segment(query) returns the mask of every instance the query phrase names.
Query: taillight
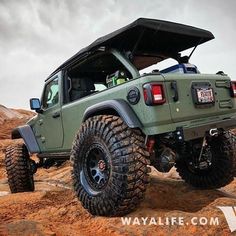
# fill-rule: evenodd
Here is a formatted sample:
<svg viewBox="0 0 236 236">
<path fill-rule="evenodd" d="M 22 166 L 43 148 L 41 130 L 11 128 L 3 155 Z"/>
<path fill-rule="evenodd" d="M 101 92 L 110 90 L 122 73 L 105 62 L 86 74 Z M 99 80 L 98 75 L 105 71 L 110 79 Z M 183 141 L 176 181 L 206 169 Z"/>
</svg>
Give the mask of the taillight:
<svg viewBox="0 0 236 236">
<path fill-rule="evenodd" d="M 236 97 L 236 81 L 232 81 L 231 84 L 231 95 L 232 97 Z"/>
<path fill-rule="evenodd" d="M 166 100 L 165 101 L 165 96 L 164 91 L 163 84 L 150 83 L 143 85 L 143 92 L 144 98 L 146 105 L 150 106 L 155 105 L 159 105 L 164 104 Z"/>
</svg>

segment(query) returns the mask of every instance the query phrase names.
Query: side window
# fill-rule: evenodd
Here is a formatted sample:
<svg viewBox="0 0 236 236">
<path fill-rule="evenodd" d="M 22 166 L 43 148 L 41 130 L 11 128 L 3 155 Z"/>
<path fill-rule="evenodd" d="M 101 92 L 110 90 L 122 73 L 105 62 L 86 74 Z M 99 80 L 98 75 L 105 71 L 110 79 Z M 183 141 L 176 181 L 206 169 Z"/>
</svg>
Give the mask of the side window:
<svg viewBox="0 0 236 236">
<path fill-rule="evenodd" d="M 43 109 L 46 109 L 51 107 L 57 104 L 59 100 L 59 89 L 58 78 L 55 78 L 55 79 L 49 82 L 46 86 L 44 92 L 42 104 L 43 105 Z"/>
<path fill-rule="evenodd" d="M 70 101 L 74 101 L 89 95 L 95 92 L 95 85 L 93 81 L 93 80 L 88 77 L 82 77 L 78 78 L 72 78 L 70 79 L 71 83 L 70 92 L 69 90 Z"/>
<path fill-rule="evenodd" d="M 67 89 L 67 102 L 71 102 L 82 98 L 114 86 L 124 83 L 129 80 L 132 79 L 132 75 L 126 67 L 112 54 L 108 52 L 98 52 L 97 54 L 93 55 L 82 62 L 69 68 L 68 67 L 66 84 Z"/>
</svg>

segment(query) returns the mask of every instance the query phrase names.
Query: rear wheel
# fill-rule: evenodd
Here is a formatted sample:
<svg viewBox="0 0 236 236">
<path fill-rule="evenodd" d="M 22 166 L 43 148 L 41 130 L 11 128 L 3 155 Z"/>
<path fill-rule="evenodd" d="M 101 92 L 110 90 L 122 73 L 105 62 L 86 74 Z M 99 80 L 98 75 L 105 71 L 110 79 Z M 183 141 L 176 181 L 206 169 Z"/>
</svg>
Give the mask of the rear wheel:
<svg viewBox="0 0 236 236">
<path fill-rule="evenodd" d="M 34 186 L 33 173 L 32 168 L 33 162 L 34 161 L 30 160 L 28 151 L 25 145 L 23 144 L 16 144 L 18 145 L 14 145 L 7 147 L 6 151 L 5 162 L 9 186 L 12 193 L 34 191 Z"/>
<path fill-rule="evenodd" d="M 199 162 L 200 150 L 199 148 L 198 151 L 191 149 L 188 154 L 178 160 L 176 164 L 177 171 L 184 181 L 195 187 L 203 189 L 213 189 L 222 187 L 228 184 L 233 180 L 235 167 L 234 154 L 234 140 L 232 135 L 230 132 L 226 132 L 216 137 L 209 138 L 206 145 L 202 151 L 201 160 Z"/>
<path fill-rule="evenodd" d="M 114 216 L 127 214 L 135 209 L 144 197 L 148 180 L 148 168 L 147 168 L 149 153 L 145 150 L 144 139 L 140 131 L 128 128 L 119 117 L 108 115 L 101 115 L 90 118 L 83 123 L 77 135 L 74 143 L 72 149 L 71 159 L 73 164 L 72 176 L 76 193 L 85 208 L 93 215 Z"/>
<path fill-rule="evenodd" d="M 233 173 L 234 171 L 234 176 L 236 176 L 236 137 L 235 132 L 231 131 L 229 133 L 232 139 L 233 148 L 234 152 L 234 170 Z"/>
</svg>

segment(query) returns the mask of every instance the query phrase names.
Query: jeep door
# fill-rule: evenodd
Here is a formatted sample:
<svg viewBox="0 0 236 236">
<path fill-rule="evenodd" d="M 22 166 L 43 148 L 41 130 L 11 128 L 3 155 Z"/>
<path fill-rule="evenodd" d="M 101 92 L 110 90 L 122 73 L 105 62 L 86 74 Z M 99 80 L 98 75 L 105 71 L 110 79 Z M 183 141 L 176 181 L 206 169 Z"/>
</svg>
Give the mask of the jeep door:
<svg viewBox="0 0 236 236">
<path fill-rule="evenodd" d="M 55 151 L 61 147 L 63 143 L 63 131 L 61 113 L 61 107 L 60 103 L 62 98 L 61 97 L 61 71 L 55 75 L 46 82 L 41 100 L 42 112 L 39 117 L 37 124 L 37 129 L 39 133 L 37 135 L 38 141 L 41 145 L 43 151 Z"/>
</svg>

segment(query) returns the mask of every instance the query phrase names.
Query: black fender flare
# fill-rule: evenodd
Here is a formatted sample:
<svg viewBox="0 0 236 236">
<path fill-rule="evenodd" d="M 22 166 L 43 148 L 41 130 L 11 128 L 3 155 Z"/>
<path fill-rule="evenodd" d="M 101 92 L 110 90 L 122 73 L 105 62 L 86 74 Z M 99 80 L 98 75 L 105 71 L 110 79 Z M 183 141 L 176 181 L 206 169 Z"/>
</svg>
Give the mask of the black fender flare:
<svg viewBox="0 0 236 236">
<path fill-rule="evenodd" d="M 83 116 L 83 122 L 90 117 L 97 115 L 106 114 L 110 114 L 105 111 L 113 111 L 119 115 L 127 125 L 128 127 L 133 128 L 139 128 L 143 127 L 139 119 L 133 110 L 130 106 L 125 100 L 121 99 L 111 99 L 113 100 L 109 100 L 94 104 L 86 109 Z"/>
<path fill-rule="evenodd" d="M 28 125 L 22 125 L 24 126 L 20 126 L 14 129 L 13 130 L 11 135 L 12 137 L 12 139 L 18 139 L 23 138 L 25 144 L 28 150 L 31 154 L 36 153 L 40 153 L 40 149 L 35 137 L 34 132 L 33 134 L 32 128 Z"/>
</svg>

